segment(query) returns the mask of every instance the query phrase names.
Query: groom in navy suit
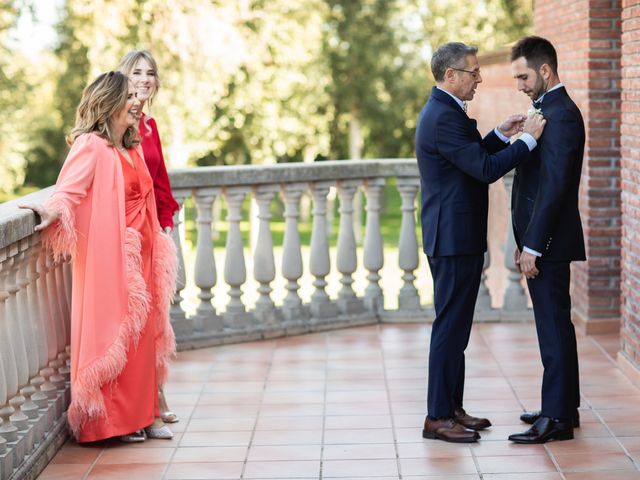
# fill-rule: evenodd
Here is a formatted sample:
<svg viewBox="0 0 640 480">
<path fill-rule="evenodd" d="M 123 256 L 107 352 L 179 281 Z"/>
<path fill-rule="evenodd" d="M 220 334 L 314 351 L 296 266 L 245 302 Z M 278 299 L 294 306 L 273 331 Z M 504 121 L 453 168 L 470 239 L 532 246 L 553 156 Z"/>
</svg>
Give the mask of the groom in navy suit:
<svg viewBox="0 0 640 480">
<path fill-rule="evenodd" d="M 483 138 L 476 128 L 476 121 L 466 115 L 466 102 L 473 99 L 478 84 L 482 82 L 476 48 L 457 42 L 442 45 L 433 55 L 431 67 L 437 85 L 419 116 L 416 134 L 416 152 L 421 180 L 422 207 L 421 212 L 423 249 L 427 255 L 434 283 L 434 302 L 436 318 L 432 326 L 429 359 L 427 417 L 424 424 L 423 437 L 459 443 L 475 442 L 480 438 L 478 431 L 491 426 L 490 420 L 467 415 L 463 407 L 465 364 L 464 351 L 468 343 L 487 244 L 488 186 L 528 158 L 543 130 L 545 121 L 542 116 L 513 115 Z M 511 144 L 508 138 L 524 130 L 520 138 Z"/>
<path fill-rule="evenodd" d="M 550 440 L 564 440 L 573 438 L 573 428 L 579 426 L 578 406 L 580 398 L 575 330 L 571 320 L 570 277 L 570 262 L 585 260 L 585 249 L 578 203 L 579 185 L 582 167 L 585 138 L 585 129 L 581 113 L 558 78 L 556 50 L 548 40 L 538 37 L 525 37 L 512 48 L 512 68 L 518 87 L 534 101 L 534 107 L 540 111 L 548 121 L 548 126 L 530 160 L 518 167 L 514 179 L 512 194 L 512 223 L 518 248 L 515 254 L 520 270 L 526 277 L 533 305 L 539 345 L 544 369 L 542 387 L 542 410 L 537 412 L 526 412 L 519 418 L 533 426 L 523 433 L 511 435 L 509 439 L 517 443 L 544 443 Z"/>
</svg>

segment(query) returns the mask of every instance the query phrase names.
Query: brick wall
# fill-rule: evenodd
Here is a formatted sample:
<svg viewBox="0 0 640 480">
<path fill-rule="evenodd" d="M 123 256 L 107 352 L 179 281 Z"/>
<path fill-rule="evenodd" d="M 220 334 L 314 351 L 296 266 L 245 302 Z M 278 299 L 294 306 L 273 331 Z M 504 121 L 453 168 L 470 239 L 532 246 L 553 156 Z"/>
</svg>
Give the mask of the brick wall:
<svg viewBox="0 0 640 480">
<path fill-rule="evenodd" d="M 573 283 L 572 294 L 575 320 L 579 327 L 589 333 L 618 331 L 620 315 L 620 247 L 621 225 L 620 194 L 620 108 L 621 2 L 617 0 L 535 0 L 534 7 L 535 14 L 534 27 L 536 34 L 549 39 L 558 50 L 560 78 L 583 113 L 587 136 L 580 194 L 580 206 L 586 242 L 588 262 L 573 263 Z"/>
<path fill-rule="evenodd" d="M 622 16 L 622 118 L 621 134 L 622 228 L 622 311 L 621 350 L 619 354 L 619 363 L 637 376 L 640 363 L 640 66 L 640 0 L 624 0 Z"/>
</svg>

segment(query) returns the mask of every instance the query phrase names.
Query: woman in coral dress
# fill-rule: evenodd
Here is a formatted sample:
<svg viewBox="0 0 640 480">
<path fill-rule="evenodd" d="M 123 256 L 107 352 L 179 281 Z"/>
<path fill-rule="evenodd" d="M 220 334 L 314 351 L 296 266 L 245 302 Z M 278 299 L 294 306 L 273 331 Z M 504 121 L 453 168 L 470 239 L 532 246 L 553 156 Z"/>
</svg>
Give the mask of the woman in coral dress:
<svg viewBox="0 0 640 480">
<path fill-rule="evenodd" d="M 136 128 L 140 106 L 133 84 L 119 71 L 101 75 L 85 89 L 76 116 L 76 125 L 67 140 L 71 147 L 51 196 L 43 205 L 23 205 L 39 214 L 42 220 L 34 229 L 43 231 L 43 244 L 57 257 L 72 257 L 73 273 L 71 327 L 71 402 L 68 412 L 69 425 L 78 442 L 88 442 L 119 436 L 125 441 L 144 441 L 141 429 L 151 427 L 159 413 L 156 391 L 166 378 L 168 361 L 175 351 L 175 343 L 168 316 L 168 306 L 175 285 L 176 255 L 173 242 L 161 229 L 157 219 L 152 180 L 143 159 Z M 164 425 L 162 435 L 154 428 L 149 436 L 169 438 L 171 433 Z"/>
</svg>

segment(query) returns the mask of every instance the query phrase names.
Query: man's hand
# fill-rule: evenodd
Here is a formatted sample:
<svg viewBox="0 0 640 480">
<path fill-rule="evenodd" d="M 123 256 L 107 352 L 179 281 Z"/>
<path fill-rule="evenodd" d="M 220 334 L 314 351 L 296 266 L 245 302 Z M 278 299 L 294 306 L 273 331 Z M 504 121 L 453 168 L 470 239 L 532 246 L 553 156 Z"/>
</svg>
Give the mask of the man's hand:
<svg viewBox="0 0 640 480">
<path fill-rule="evenodd" d="M 537 257 L 529 252 L 523 252 L 519 255 L 519 259 L 517 260 L 517 264 L 519 264 L 520 273 L 524 274 L 527 279 L 533 279 L 538 275 L 539 271 L 535 264 Z"/>
<path fill-rule="evenodd" d="M 538 114 L 535 114 L 525 119 L 523 127 L 523 132 L 528 133 L 533 136 L 536 141 L 540 138 L 545 127 L 546 121 L 543 116 Z"/>
<path fill-rule="evenodd" d="M 515 114 L 508 117 L 503 123 L 498 126 L 498 130 L 507 137 L 510 137 L 522 131 L 524 123 L 527 117 L 524 115 L 519 114 Z"/>
<path fill-rule="evenodd" d="M 514 251 L 514 260 L 516 267 L 520 273 L 522 273 L 520 269 L 520 257 L 521 253 L 520 250 L 516 247 Z"/>
</svg>

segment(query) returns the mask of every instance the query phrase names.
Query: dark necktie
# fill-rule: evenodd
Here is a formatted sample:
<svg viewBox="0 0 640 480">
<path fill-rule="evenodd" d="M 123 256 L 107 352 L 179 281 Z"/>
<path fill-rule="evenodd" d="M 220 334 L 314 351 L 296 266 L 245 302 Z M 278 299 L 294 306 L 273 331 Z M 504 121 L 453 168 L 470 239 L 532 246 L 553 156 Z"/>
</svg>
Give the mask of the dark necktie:
<svg viewBox="0 0 640 480">
<path fill-rule="evenodd" d="M 532 105 L 534 109 L 540 109 L 541 107 L 542 101 L 543 100 L 533 101 Z"/>
</svg>

